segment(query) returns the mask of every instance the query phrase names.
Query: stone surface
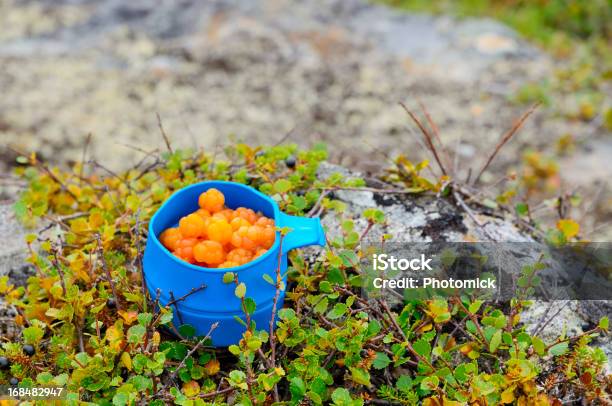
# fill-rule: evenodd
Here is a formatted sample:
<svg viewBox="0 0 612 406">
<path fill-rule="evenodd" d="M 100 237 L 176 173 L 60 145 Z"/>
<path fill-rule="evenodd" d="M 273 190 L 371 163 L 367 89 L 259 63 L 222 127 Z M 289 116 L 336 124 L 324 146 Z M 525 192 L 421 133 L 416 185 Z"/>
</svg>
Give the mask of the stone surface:
<svg viewBox="0 0 612 406">
<path fill-rule="evenodd" d="M 13 211 L 12 204 L 6 202 L 0 204 L 0 276 L 14 272 L 18 273 L 21 271 L 27 252 L 24 240 L 25 235 L 25 231 L 21 225 L 16 219 Z"/>
<path fill-rule="evenodd" d="M 446 199 L 414 195 L 381 194 L 368 191 L 340 190 L 333 192 L 332 197 L 347 203 L 347 214 L 357 219 L 356 228 L 360 234 L 368 224 L 361 216 L 364 209 L 375 207 L 381 209 L 385 214 L 387 226 L 383 227 L 374 227 L 368 235 L 374 241 L 378 241 L 383 234 L 392 234 L 392 242 L 465 241 L 510 241 L 519 242 L 534 241 L 530 236 L 519 231 L 512 223 L 482 214 L 478 216 L 482 227 L 477 224 L 459 208 L 453 205 Z M 363 177 L 359 172 L 353 172 L 343 167 L 323 162 L 319 169 L 318 175 L 322 180 L 334 173 L 341 173 L 344 178 Z M 340 230 L 338 218 L 325 216 L 321 221 L 332 239 Z"/>
<path fill-rule="evenodd" d="M 533 305 L 521 314 L 521 320 L 527 327 L 527 331 L 540 337 L 547 343 L 551 343 L 563 333 L 569 336 L 578 335 L 595 327 L 599 321 L 600 317 L 612 315 L 610 301 L 588 301 L 560 300 L 550 302 L 534 301 Z M 609 359 L 606 368 L 607 373 L 612 373 L 612 335 L 596 337 L 593 341 L 593 345 L 602 349 Z"/>
<path fill-rule="evenodd" d="M 115 169 L 131 165 L 143 155 L 134 148 L 165 148 L 157 126 L 157 112 L 176 147 L 197 146 L 219 151 L 228 140 L 242 140 L 252 144 L 273 143 L 290 133 L 287 141 L 307 144 L 322 140 L 329 145 L 333 161 L 365 170 L 375 171 L 388 164 L 384 154 L 406 153 L 412 160 L 425 157 L 419 138 L 398 102 L 402 101 L 415 110 L 422 101 L 430 111 L 450 149 L 458 151 L 456 178 L 464 178 L 470 166 L 476 171 L 499 137 L 525 108 L 512 103 L 509 99 L 524 83 L 543 80 L 554 73 L 555 62 L 500 23 L 486 19 L 463 19 L 402 12 L 361 0 L 228 0 L 196 1 L 46 0 L 35 2 L 7 0 L 0 3 L 0 90 L 0 139 L 21 151 L 35 151 L 51 161 L 66 162 L 81 156 L 88 133 L 94 134 L 88 155 Z M 484 179 L 490 179 L 517 165 L 524 150 L 530 147 L 553 153 L 556 138 L 569 133 L 577 139 L 576 165 L 561 166 L 561 173 L 568 178 L 566 189 L 584 185 L 586 196 L 602 190 L 602 197 L 589 212 L 584 230 L 599 228 L 598 238 L 610 239 L 612 227 L 601 225 L 610 219 L 610 191 L 593 183 L 609 174 L 609 169 L 591 158 L 588 150 L 610 150 L 612 143 L 597 119 L 587 123 L 562 119 L 544 106 L 526 124 L 520 135 L 503 149 Z M 0 169 L 14 154 L 0 151 Z M 570 101 L 556 100 L 562 106 Z"/>
<path fill-rule="evenodd" d="M 446 200 L 429 196 L 417 197 L 410 195 L 404 198 L 399 198 L 394 195 L 369 192 L 343 190 L 335 193 L 334 197 L 347 204 L 347 216 L 357 218 L 355 224 L 356 230 L 360 235 L 368 224 L 363 218 L 359 218 L 365 208 L 376 207 L 384 211 L 387 225 L 383 227 L 376 226 L 368 233 L 370 241 L 379 241 L 382 234 L 388 233 L 393 236 L 389 243 L 399 242 L 416 243 L 434 241 L 447 241 L 454 242 L 469 241 L 530 242 L 534 244 L 531 258 L 537 258 L 540 252 L 537 248 L 537 242 L 528 234 L 520 231 L 509 221 L 480 214 L 476 214 L 484 227 L 478 225 L 458 207 L 454 206 Z M 535 301 L 533 305 L 521 314 L 521 322 L 525 324 L 529 333 L 535 333 L 547 342 L 552 342 L 564 331 L 569 335 L 577 335 L 596 326 L 602 316 L 612 316 L 612 301 L 562 300 L 548 301 Z M 324 163 L 319 169 L 319 177 L 324 179 L 334 173 L 340 173 L 346 178 L 361 176 L 360 174 L 335 165 Z M 334 216 L 324 216 L 322 222 L 328 234 L 328 239 L 332 239 L 340 233 L 340 219 Z M 608 336 L 595 339 L 594 345 L 602 348 L 610 360 L 612 360 L 612 337 Z M 513 259 L 524 263 L 521 251 L 521 256 Z M 545 269 L 541 275 L 544 279 L 547 274 Z M 612 370 L 608 362 L 608 371 Z"/>
</svg>

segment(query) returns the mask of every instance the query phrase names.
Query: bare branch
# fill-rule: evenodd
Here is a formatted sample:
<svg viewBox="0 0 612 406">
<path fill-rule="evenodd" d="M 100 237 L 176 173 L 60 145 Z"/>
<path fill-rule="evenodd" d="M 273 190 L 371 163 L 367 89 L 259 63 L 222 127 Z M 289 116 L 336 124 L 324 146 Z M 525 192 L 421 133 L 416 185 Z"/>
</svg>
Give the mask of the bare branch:
<svg viewBox="0 0 612 406">
<path fill-rule="evenodd" d="M 173 153 L 173 149 L 172 149 L 170 141 L 164 129 L 161 118 L 159 114 L 160 113 L 156 113 L 158 123 L 158 127 L 164 140 L 165 144 L 167 148 L 170 153 Z"/>
<path fill-rule="evenodd" d="M 427 147 L 433 155 L 435 160 L 443 175 L 447 175 L 447 172 L 445 168 L 440 159 L 437 149 L 434 144 L 432 136 L 429 132 L 421 122 L 416 116 L 416 115 L 407 108 L 404 103 L 400 102 L 400 104 L 406 112 L 418 127 L 420 130 L 426 143 Z"/>
<path fill-rule="evenodd" d="M 211 336 L 215 329 L 218 327 L 219 323 L 215 321 L 211 326 L 208 332 L 184 357 L 176 368 L 170 375 L 165 385 L 153 395 L 155 397 L 162 393 L 170 384 L 176 377 L 179 370 L 185 366 L 186 360 L 192 356 Z"/>
<path fill-rule="evenodd" d="M 441 139 L 439 134 L 439 130 L 437 126 L 431 117 L 431 116 L 423 103 L 419 101 L 419 105 L 433 132 L 434 137 L 440 146 L 441 149 L 444 156 L 445 165 L 449 168 L 452 168 L 450 157 L 446 148 Z"/>
<path fill-rule="evenodd" d="M 166 305 L 166 307 L 168 307 L 174 305 L 174 304 L 184 300 L 189 296 L 206 288 L 207 287 L 204 283 L 202 285 L 196 288 L 192 288 L 189 292 L 178 298 L 174 300 L 170 300 Z"/>
<path fill-rule="evenodd" d="M 103 247 L 100 235 L 97 233 L 96 237 L 98 244 L 98 251 L 104 272 L 105 272 L 107 279 L 111 287 L 112 292 L 116 302 L 117 308 L 121 310 L 122 309 L 121 302 L 118 297 L 113 279 L 112 279 L 110 271 L 104 255 Z"/>
<path fill-rule="evenodd" d="M 486 170 L 502 148 L 516 133 L 522 126 L 526 120 L 535 110 L 539 105 L 539 103 L 536 103 L 530 108 L 517 120 L 515 122 L 511 128 L 502 136 L 491 155 L 490 155 L 485 164 L 480 171 L 474 180 L 473 184 L 477 184 L 485 170 Z"/>
</svg>

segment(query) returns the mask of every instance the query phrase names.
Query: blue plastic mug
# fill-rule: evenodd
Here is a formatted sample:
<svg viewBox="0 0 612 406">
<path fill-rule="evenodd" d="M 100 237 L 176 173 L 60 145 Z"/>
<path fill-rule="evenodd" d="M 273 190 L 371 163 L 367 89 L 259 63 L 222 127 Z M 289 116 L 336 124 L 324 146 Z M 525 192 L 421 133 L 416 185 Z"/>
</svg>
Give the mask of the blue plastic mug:
<svg viewBox="0 0 612 406">
<path fill-rule="evenodd" d="M 309 245 L 325 246 L 325 236 L 319 219 L 291 216 L 280 211 L 275 201 L 251 187 L 238 183 L 222 181 L 205 181 L 178 190 L 159 208 L 150 221 L 148 237 L 143 262 L 146 285 L 152 298 L 156 298 L 157 288 L 160 292 L 160 303 L 164 305 L 171 301 L 171 297 L 179 298 L 204 284 L 205 288 L 189 295 L 174 306 L 174 322 L 177 327 L 182 323 L 192 325 L 199 335 L 205 335 L 213 323 L 219 322 L 219 326 L 212 334 L 212 343 L 216 346 L 227 346 L 238 343 L 246 327 L 234 318 L 245 320 L 240 299 L 235 296 L 235 283 L 223 283 L 223 275 L 227 272 L 234 272 L 247 288 L 246 297 L 252 298 L 256 304 L 256 310 L 251 317 L 258 329 L 268 330 L 276 287 L 264 280 L 264 274 L 268 274 L 274 281 L 279 263 L 279 250 L 281 275 L 285 274 L 287 266 L 287 251 Z M 165 229 L 176 226 L 180 218 L 198 210 L 198 195 L 211 188 L 216 188 L 224 194 L 226 206 L 232 209 L 242 206 L 261 212 L 267 217 L 274 219 L 276 227 L 287 227 L 292 230 L 282 238 L 282 248 L 278 231 L 274 244 L 265 254 L 242 266 L 222 269 L 206 268 L 188 263 L 176 257 L 160 243 L 158 237 Z M 285 291 L 281 291 L 276 310 L 282 308 Z"/>
</svg>

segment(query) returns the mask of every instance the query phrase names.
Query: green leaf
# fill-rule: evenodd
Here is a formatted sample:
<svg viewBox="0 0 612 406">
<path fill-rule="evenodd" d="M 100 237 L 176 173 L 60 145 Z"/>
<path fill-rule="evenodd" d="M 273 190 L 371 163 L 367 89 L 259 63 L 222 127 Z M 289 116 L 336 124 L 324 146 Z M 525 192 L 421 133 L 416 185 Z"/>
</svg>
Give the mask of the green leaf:
<svg viewBox="0 0 612 406">
<path fill-rule="evenodd" d="M 152 379 L 141 375 L 138 375 L 131 378 L 130 377 L 129 383 L 131 383 L 137 391 L 142 392 L 152 388 L 153 384 Z"/>
<path fill-rule="evenodd" d="M 493 353 L 495 352 L 501 343 L 502 339 L 502 330 L 497 330 L 493 335 L 490 341 L 489 346 L 489 351 Z"/>
<path fill-rule="evenodd" d="M 244 297 L 246 293 L 246 286 L 244 283 L 240 283 L 235 289 L 235 296 L 239 298 L 244 298 Z"/>
<path fill-rule="evenodd" d="M 365 369 L 363 368 L 353 367 L 351 368 L 350 368 L 352 380 L 357 383 L 365 386 L 369 386 L 370 384 L 370 376 L 369 372 Z"/>
<path fill-rule="evenodd" d="M 296 376 L 290 379 L 290 386 L 291 400 L 296 401 L 301 400 L 304 396 L 306 392 L 306 386 L 302 378 Z"/>
<path fill-rule="evenodd" d="M 385 353 L 381 352 L 376 352 L 376 357 L 373 362 L 372 365 L 375 369 L 383 369 L 389 365 L 391 361 L 391 359 Z"/>
<path fill-rule="evenodd" d="M 140 323 L 129 328 L 127 332 L 128 342 L 134 344 L 136 344 L 142 342 L 143 337 L 146 332 L 146 328 L 142 325 Z"/>
<path fill-rule="evenodd" d="M 274 184 L 274 191 L 281 194 L 288 192 L 292 187 L 292 183 L 286 179 L 278 179 Z"/>
<path fill-rule="evenodd" d="M 323 296 L 323 297 L 314 307 L 314 312 L 318 314 L 322 314 L 323 313 L 327 310 L 328 304 L 328 300 L 327 296 Z"/>
<path fill-rule="evenodd" d="M 188 350 L 185 344 L 176 342 L 166 341 L 161 343 L 159 349 L 167 354 L 168 358 L 179 361 L 183 359 L 187 354 Z M 133 363 L 136 363 L 136 359 L 134 359 Z M 140 356 L 143 354 L 139 354 L 136 356 Z"/>
<path fill-rule="evenodd" d="M 278 311 L 278 315 L 281 320 L 287 321 L 292 320 L 296 318 L 296 314 L 294 310 L 290 308 L 283 308 Z"/>
<path fill-rule="evenodd" d="M 334 307 L 327 314 L 327 318 L 333 320 L 337 319 L 343 316 L 346 312 L 347 308 L 346 304 L 342 303 L 336 303 Z"/>
<path fill-rule="evenodd" d="M 49 384 L 53 381 L 53 376 L 50 372 L 46 371 L 38 374 L 36 378 L 36 382 L 42 385 Z"/>
<path fill-rule="evenodd" d="M 37 344 L 44 335 L 44 330 L 38 326 L 37 325 L 33 325 L 33 326 L 25 328 L 22 333 L 23 333 L 23 336 L 25 343 L 32 344 Z"/>
<path fill-rule="evenodd" d="M 114 406 L 122 406 L 126 405 L 129 399 L 128 394 L 121 392 L 117 393 L 113 396 L 112 402 Z"/>
<path fill-rule="evenodd" d="M 482 300 L 476 300 L 473 302 L 469 304 L 468 310 L 472 313 L 477 313 L 481 306 L 483 302 Z"/>
<path fill-rule="evenodd" d="M 163 313 L 162 314 L 160 318 L 160 324 L 164 325 L 169 323 L 172 321 L 173 317 L 173 313 L 172 311 L 161 309 L 163 310 L 159 310 Z"/>
<path fill-rule="evenodd" d="M 568 342 L 566 341 L 567 342 L 563 342 L 556 344 L 549 348 L 549 354 L 553 356 L 559 356 L 565 354 L 568 350 Z"/>
<path fill-rule="evenodd" d="M 401 375 L 398 379 L 396 383 L 396 388 L 403 392 L 406 392 L 411 390 L 413 385 L 412 379 L 407 375 Z"/>
<path fill-rule="evenodd" d="M 359 260 L 356 253 L 354 251 L 348 250 L 341 250 L 343 251 L 339 252 L 339 256 L 342 260 L 344 266 L 349 267 L 354 267 L 358 265 L 359 264 Z"/>
<path fill-rule="evenodd" d="M 224 283 L 228 284 L 233 282 L 235 278 L 235 274 L 232 272 L 225 272 L 223 276 L 223 283 Z"/>
<path fill-rule="evenodd" d="M 607 331 L 609 327 L 609 318 L 606 316 L 605 316 L 600 319 L 598 326 L 601 329 Z"/>
<path fill-rule="evenodd" d="M 276 285 L 274 281 L 270 275 L 266 273 L 263 274 L 263 279 L 270 284 L 274 286 Z"/>
<path fill-rule="evenodd" d="M 153 317 L 154 316 L 150 313 L 139 313 L 137 317 L 138 321 L 141 325 L 146 326 L 150 323 Z"/>
<path fill-rule="evenodd" d="M 379 209 L 372 208 L 368 208 L 363 211 L 363 216 L 367 219 L 373 222 L 378 223 L 383 223 L 385 219 L 384 214 L 384 212 Z"/>
<path fill-rule="evenodd" d="M 437 376 L 433 375 L 434 376 L 429 376 L 425 378 L 421 381 L 420 388 L 427 391 L 432 391 L 436 390 L 439 384 L 439 379 Z"/>
<path fill-rule="evenodd" d="M 349 406 L 352 404 L 352 400 L 350 394 L 348 390 L 344 388 L 336 388 L 332 394 L 331 397 L 334 404 L 334 405 L 339 406 Z"/>
<path fill-rule="evenodd" d="M 244 326 L 245 327 L 247 327 L 247 325 L 245 321 L 246 320 L 241 319 L 239 316 L 235 315 L 234 314 L 233 319 L 236 321 L 240 324 Z"/>
<path fill-rule="evenodd" d="M 245 298 L 244 303 L 244 310 L 247 314 L 251 315 L 255 312 L 256 308 L 256 304 L 254 300 L 251 298 Z"/>
<path fill-rule="evenodd" d="M 517 203 L 515 207 L 516 213 L 520 216 L 526 216 L 529 212 L 529 208 L 527 204 L 522 202 L 518 203 Z"/>
<path fill-rule="evenodd" d="M 413 348 L 417 354 L 418 354 L 427 359 L 429 359 L 431 352 L 432 348 L 430 344 L 430 343 L 423 339 L 419 339 L 413 344 Z"/>
<path fill-rule="evenodd" d="M 186 338 L 190 338 L 195 336 L 196 332 L 196 330 L 192 325 L 188 324 L 182 324 L 178 329 L 180 335 Z"/>
</svg>

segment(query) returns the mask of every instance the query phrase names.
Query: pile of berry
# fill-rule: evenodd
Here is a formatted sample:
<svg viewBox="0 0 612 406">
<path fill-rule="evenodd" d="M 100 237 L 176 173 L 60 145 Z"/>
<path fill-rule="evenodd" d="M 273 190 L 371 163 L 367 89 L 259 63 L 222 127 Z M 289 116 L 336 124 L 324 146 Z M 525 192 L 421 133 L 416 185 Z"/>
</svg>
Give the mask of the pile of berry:
<svg viewBox="0 0 612 406">
<path fill-rule="evenodd" d="M 248 208 L 240 207 L 234 210 L 225 207 L 225 197 L 219 190 L 212 188 L 201 194 L 198 201 L 200 207 L 197 211 L 181 218 L 178 227 L 164 230 L 160 236 L 161 243 L 176 256 L 187 262 L 210 268 L 228 268 L 242 265 L 262 255 L 273 245 L 275 238 L 275 230 L 274 221 Z"/>
</svg>

